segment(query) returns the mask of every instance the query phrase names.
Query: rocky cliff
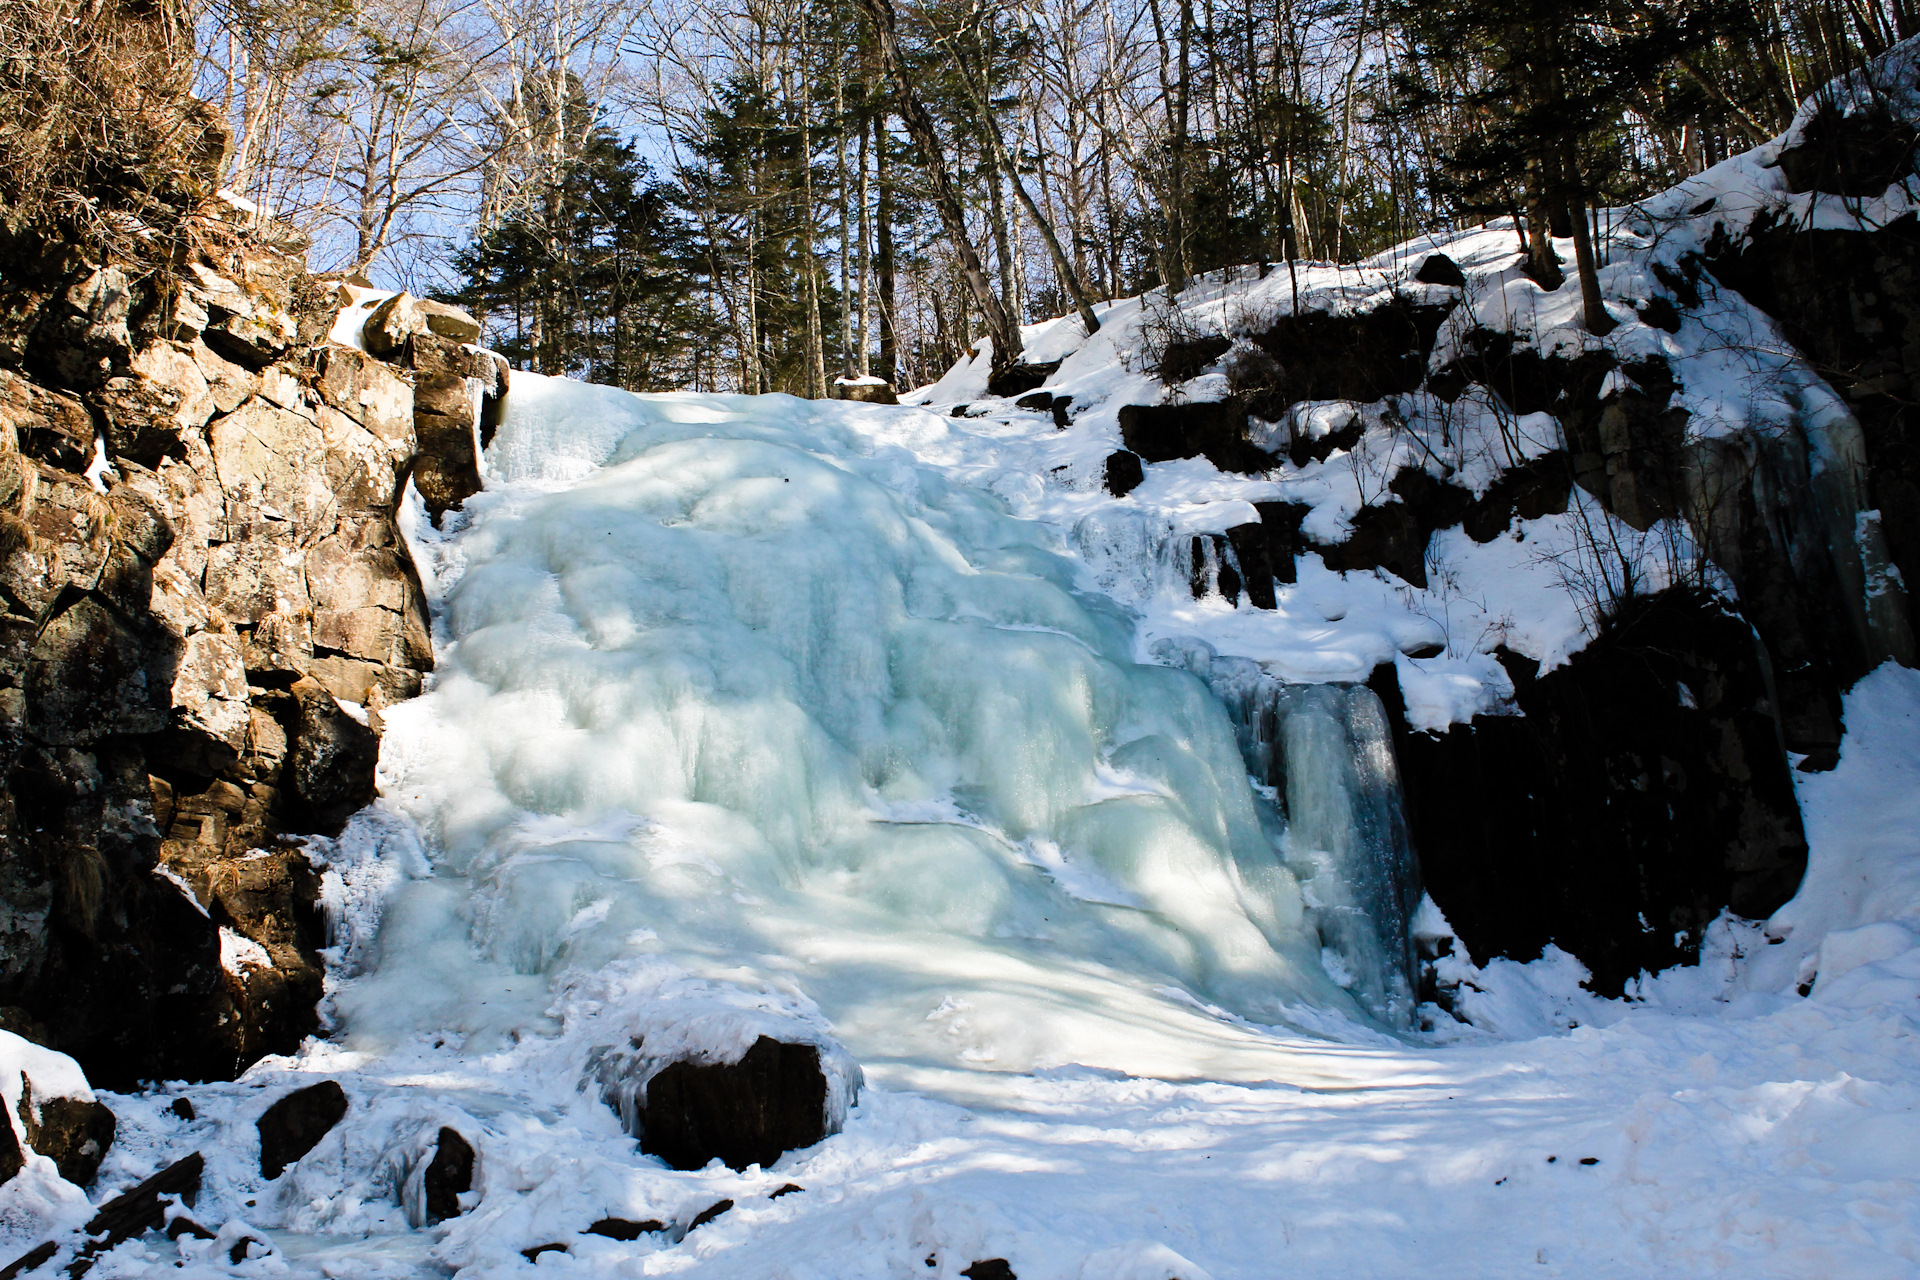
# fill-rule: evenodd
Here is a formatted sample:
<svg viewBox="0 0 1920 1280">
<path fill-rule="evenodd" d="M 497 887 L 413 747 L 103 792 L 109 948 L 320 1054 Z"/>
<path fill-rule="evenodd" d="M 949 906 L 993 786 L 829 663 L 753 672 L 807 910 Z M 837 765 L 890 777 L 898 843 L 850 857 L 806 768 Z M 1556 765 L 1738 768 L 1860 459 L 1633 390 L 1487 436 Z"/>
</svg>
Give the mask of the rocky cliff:
<svg viewBox="0 0 1920 1280">
<path fill-rule="evenodd" d="M 474 431 L 482 402 L 504 390 L 504 365 L 460 343 L 478 332 L 464 315 L 402 297 L 388 300 L 365 335 L 376 351 L 329 340 L 342 308 L 365 293 L 308 275 L 297 239 L 216 198 L 182 216 L 170 262 L 125 262 L 17 226 L 0 240 L 0 872 L 0 1022 L 77 1057 L 95 1082 L 122 1088 L 139 1079 L 229 1077 L 264 1054 L 288 1051 L 316 1027 L 324 927 L 300 834 L 333 832 L 372 796 L 382 708 L 417 692 L 434 659 L 423 592 L 395 520 L 410 477 L 435 514 L 476 489 Z M 217 126 L 202 152 L 211 177 L 225 154 Z"/>
</svg>

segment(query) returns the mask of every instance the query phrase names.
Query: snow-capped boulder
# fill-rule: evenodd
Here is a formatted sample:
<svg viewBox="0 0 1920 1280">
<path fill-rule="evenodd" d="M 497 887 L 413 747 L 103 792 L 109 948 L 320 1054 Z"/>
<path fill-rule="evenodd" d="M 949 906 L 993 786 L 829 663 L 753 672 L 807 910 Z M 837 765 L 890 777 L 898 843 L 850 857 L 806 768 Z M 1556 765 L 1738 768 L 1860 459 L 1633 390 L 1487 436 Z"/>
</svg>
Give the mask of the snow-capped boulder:
<svg viewBox="0 0 1920 1280">
<path fill-rule="evenodd" d="M 873 404 L 894 405 L 899 403 L 896 391 L 890 383 L 883 379 L 869 375 L 855 378 L 836 378 L 829 390 L 833 399 Z"/>
<path fill-rule="evenodd" d="M 24 1165 L 29 1151 L 52 1160 L 63 1179 L 83 1186 L 91 1183 L 117 1131 L 114 1113 L 96 1098 L 81 1067 L 73 1059 L 10 1032 L 0 1031 L 0 1097 L 5 1099 L 9 1129 L 0 1135 L 0 1182 L 13 1177 Z"/>
</svg>

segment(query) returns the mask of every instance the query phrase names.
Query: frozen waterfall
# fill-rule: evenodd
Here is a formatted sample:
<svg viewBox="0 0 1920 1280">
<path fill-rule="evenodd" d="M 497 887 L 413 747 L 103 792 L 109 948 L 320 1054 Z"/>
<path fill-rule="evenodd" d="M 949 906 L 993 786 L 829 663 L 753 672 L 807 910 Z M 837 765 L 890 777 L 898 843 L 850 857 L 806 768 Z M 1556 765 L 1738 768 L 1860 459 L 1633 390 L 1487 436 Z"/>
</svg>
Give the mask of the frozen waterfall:
<svg viewBox="0 0 1920 1280">
<path fill-rule="evenodd" d="M 1202 1059 L 1218 1070 L 1258 1025 L 1309 1025 L 1329 1011 L 1405 1024 L 1405 971 L 1383 938 L 1397 886 L 1357 882 L 1337 902 L 1319 873 L 1304 897 L 1273 804 L 1256 793 L 1224 703 L 1190 670 L 1135 663 L 1130 620 L 1029 522 L 860 426 L 879 410 L 778 397 L 654 396 L 518 374 L 489 462 L 492 477 L 456 532 L 419 541 L 448 642 L 430 692 L 387 713 L 382 793 L 427 836 L 435 867 L 392 890 L 368 973 L 337 997 L 349 1042 L 371 1047 L 447 1027 L 480 1049 L 548 1021 L 555 980 L 655 958 L 707 983 L 760 992 L 822 1016 L 862 1063 L 1025 1070 L 1070 1064 L 1182 1073 Z M 1385 740 L 1362 740 L 1349 691 L 1327 688 L 1285 702 L 1291 845 L 1357 858 L 1340 840 L 1397 816 L 1357 812 L 1379 798 L 1364 762 Z M 931 449 L 939 421 L 922 414 Z"/>
</svg>

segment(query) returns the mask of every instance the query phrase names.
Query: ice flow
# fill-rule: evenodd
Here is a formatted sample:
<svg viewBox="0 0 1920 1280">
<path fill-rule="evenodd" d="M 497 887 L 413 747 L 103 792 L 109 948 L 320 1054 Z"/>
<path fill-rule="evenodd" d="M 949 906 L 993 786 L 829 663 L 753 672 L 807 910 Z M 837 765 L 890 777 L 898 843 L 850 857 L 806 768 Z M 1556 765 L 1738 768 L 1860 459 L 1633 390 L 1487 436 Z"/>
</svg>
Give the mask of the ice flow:
<svg viewBox="0 0 1920 1280">
<path fill-rule="evenodd" d="M 1361 1005 L 1321 962 L 1324 941 L 1282 856 L 1274 811 L 1256 796 L 1223 703 L 1188 669 L 1135 663 L 1130 620 L 1049 547 L 1044 528 L 856 428 L 867 409 L 780 397 L 648 396 L 516 373 L 484 493 L 471 501 L 465 529 L 424 547 L 447 643 L 431 692 L 390 712 L 382 760 L 384 802 L 417 822 L 434 852 L 434 869 L 391 894 L 372 972 L 340 993 L 348 1037 L 368 1046 L 432 1028 L 496 1040 L 540 1023 L 556 978 L 658 955 L 704 980 L 771 992 L 820 1012 L 862 1063 L 1021 1070 L 1074 1063 L 1144 1072 L 1190 1068 L 1196 1044 L 1230 1056 L 1236 1022 L 1295 1024 L 1314 1008 L 1358 1015 Z"/>
</svg>

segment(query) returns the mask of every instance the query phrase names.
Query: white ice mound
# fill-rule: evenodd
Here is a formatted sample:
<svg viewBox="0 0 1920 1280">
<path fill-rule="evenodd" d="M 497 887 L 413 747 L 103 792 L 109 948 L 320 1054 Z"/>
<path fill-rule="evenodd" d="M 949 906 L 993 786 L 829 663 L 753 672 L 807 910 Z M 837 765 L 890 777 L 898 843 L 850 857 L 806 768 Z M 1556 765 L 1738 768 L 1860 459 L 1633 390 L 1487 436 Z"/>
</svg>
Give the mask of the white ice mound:
<svg viewBox="0 0 1920 1280">
<path fill-rule="evenodd" d="M 1261 819 L 1224 708 L 1189 672 L 1134 664 L 1130 623 L 1105 596 L 1083 594 L 1042 530 L 900 449 L 877 448 L 844 425 L 872 409 L 775 397 L 640 396 L 523 374 L 490 454 L 494 487 L 469 503 L 470 527 L 440 562 L 457 566 L 437 632 L 451 639 L 430 693 L 389 713 L 382 762 L 386 802 L 418 822 L 436 849 L 436 877 L 404 886 L 388 907 L 377 972 L 340 995 L 350 1034 L 377 1039 L 440 1027 L 506 1035 L 542 1018 L 552 993 L 543 976 L 658 952 L 703 978 L 806 995 L 858 1058 L 1015 1069 L 1073 1062 L 1180 1073 L 1257 1039 L 1225 1014 L 1270 1024 L 1301 1004 L 1355 1010 L 1318 964 L 1321 944 Z"/>
</svg>

